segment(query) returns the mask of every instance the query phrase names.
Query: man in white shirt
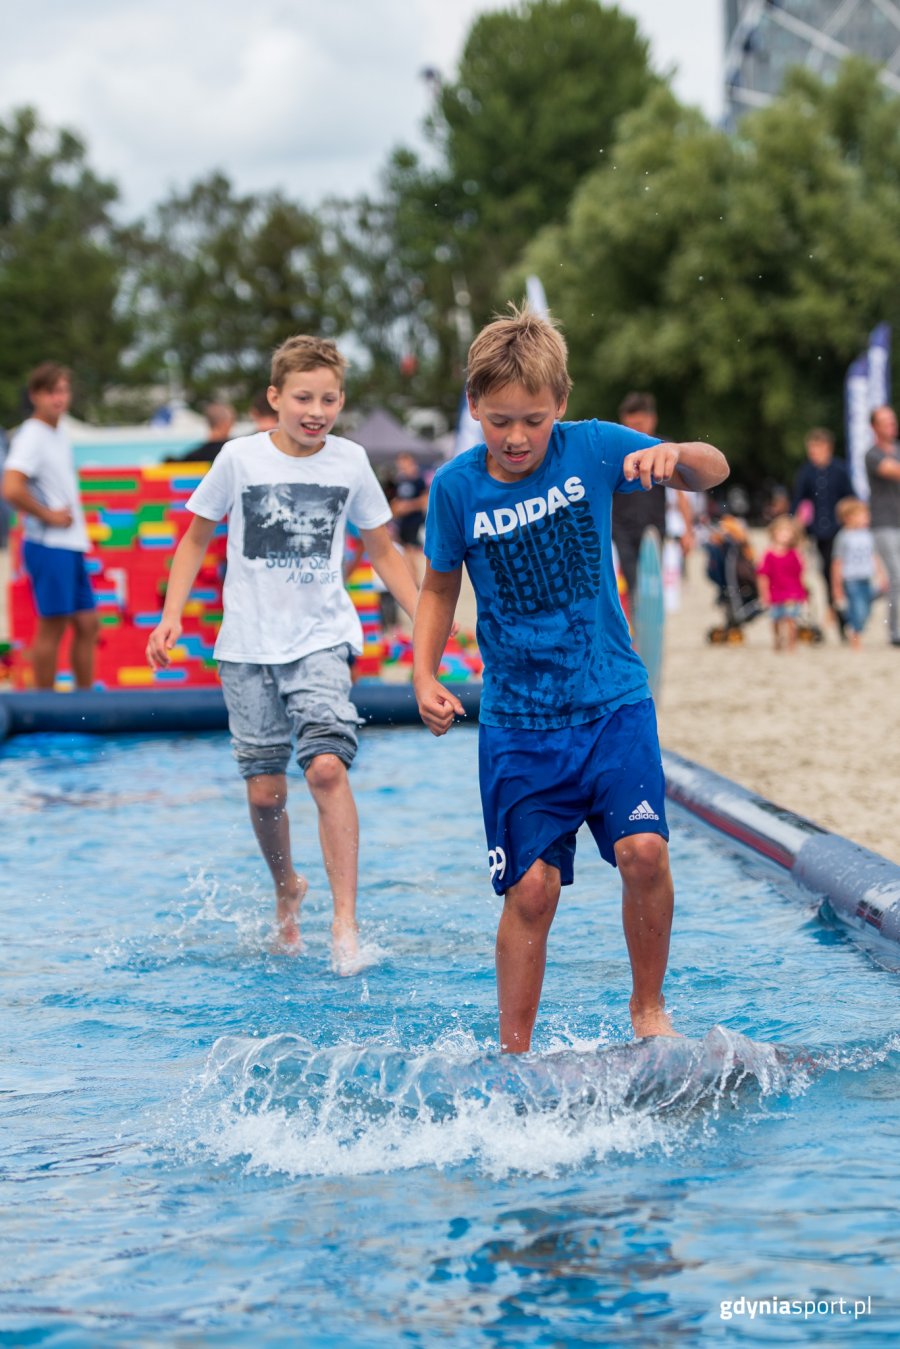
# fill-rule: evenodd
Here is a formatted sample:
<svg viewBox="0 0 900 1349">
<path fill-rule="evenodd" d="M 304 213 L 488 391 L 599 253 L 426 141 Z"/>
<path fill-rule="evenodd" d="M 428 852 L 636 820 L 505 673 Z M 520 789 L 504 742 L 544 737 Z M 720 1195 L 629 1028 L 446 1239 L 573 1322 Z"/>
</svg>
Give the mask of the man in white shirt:
<svg viewBox="0 0 900 1349">
<path fill-rule="evenodd" d="M 94 599 L 84 561 L 89 547 L 71 445 L 59 424 L 71 401 L 70 372 L 56 362 L 44 362 L 30 374 L 27 388 L 34 412 L 15 433 L 2 480 L 3 499 L 23 516 L 23 563 L 31 581 L 38 615 L 37 632 L 30 651 L 36 688 L 54 689 L 60 644 L 68 626 L 72 626 L 71 665 L 76 687 L 86 689 L 92 687 L 95 651 L 99 628 Z"/>
</svg>

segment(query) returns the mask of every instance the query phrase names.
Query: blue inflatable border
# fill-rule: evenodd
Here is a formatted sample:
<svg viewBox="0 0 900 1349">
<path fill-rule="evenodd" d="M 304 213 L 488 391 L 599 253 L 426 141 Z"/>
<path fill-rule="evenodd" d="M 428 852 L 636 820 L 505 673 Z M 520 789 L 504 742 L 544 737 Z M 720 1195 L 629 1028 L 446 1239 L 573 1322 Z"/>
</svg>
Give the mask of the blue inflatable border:
<svg viewBox="0 0 900 1349">
<path fill-rule="evenodd" d="M 663 754 L 669 797 L 714 828 L 788 872 L 801 886 L 827 901 L 836 915 L 850 927 L 900 943 L 900 866 L 809 821 L 670 751 Z M 0 741 L 9 735 L 37 732 L 110 734 L 158 732 L 171 733 L 226 729 L 227 717 L 220 689 L 175 690 L 133 690 L 0 694 Z M 372 726 L 404 726 L 421 724 L 411 686 L 370 682 L 355 684 L 351 696 L 363 721 Z M 478 720 L 480 684 L 463 682 L 452 686 L 472 723 Z"/>
<path fill-rule="evenodd" d="M 74 691 L 70 693 L 36 692 L 0 694 L 0 741 L 9 735 L 37 732 L 104 734 L 161 732 L 166 733 L 207 731 L 227 728 L 227 715 L 220 687 L 158 691 L 150 689 Z M 364 723 L 379 726 L 421 725 L 412 685 L 362 681 L 352 687 L 351 697 Z M 470 719 L 477 721 L 480 699 L 480 684 L 462 682 L 451 685 Z"/>
</svg>

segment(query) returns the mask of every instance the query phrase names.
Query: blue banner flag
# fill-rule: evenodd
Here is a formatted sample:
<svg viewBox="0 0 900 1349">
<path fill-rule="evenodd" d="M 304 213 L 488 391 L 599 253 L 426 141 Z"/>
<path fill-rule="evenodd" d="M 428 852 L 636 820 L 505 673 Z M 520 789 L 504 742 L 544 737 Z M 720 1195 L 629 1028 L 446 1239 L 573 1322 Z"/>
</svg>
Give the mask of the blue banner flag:
<svg viewBox="0 0 900 1349">
<path fill-rule="evenodd" d="M 868 500 L 869 488 L 865 465 L 865 456 L 873 441 L 870 419 L 871 411 L 890 402 L 890 372 L 891 326 L 883 322 L 870 332 L 867 350 L 853 361 L 847 371 L 844 397 L 847 462 L 855 492 L 862 500 Z"/>
</svg>

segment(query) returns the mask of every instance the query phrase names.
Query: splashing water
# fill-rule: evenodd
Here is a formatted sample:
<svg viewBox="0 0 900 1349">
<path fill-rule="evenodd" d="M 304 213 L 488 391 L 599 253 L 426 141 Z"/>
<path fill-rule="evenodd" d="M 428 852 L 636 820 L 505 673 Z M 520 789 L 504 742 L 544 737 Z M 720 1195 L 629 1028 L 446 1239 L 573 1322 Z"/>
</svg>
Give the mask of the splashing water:
<svg viewBox="0 0 900 1349">
<path fill-rule="evenodd" d="M 601 1160 L 609 1152 L 636 1152 L 654 1143 L 671 1146 L 695 1116 L 717 1117 L 722 1108 L 736 1107 L 741 1096 L 772 1097 L 804 1091 L 812 1075 L 808 1056 L 715 1028 L 702 1041 L 657 1039 L 598 1047 L 591 1053 L 569 1051 L 514 1057 L 445 1045 L 423 1052 L 354 1045 L 319 1050 L 301 1036 L 283 1034 L 264 1038 L 224 1037 L 213 1046 L 203 1083 L 203 1096 L 222 1099 L 207 1120 L 208 1144 L 219 1160 L 241 1156 L 252 1166 L 299 1175 L 335 1175 L 474 1163 L 496 1178 L 517 1170 L 540 1175 Z"/>
</svg>

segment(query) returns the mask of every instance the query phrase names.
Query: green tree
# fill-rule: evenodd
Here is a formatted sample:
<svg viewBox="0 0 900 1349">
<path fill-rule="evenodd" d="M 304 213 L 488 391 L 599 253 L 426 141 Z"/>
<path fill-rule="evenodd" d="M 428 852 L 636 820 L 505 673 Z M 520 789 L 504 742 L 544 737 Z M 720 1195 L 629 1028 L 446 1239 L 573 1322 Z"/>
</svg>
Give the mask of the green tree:
<svg viewBox="0 0 900 1349">
<path fill-rule="evenodd" d="M 394 153 L 385 174 L 387 189 L 381 198 L 365 198 L 333 208 L 341 252 L 353 298 L 353 331 L 364 350 L 364 358 L 351 368 L 351 386 L 354 400 L 387 402 L 400 411 L 405 404 L 438 405 L 458 397 L 462 373 L 461 355 L 470 321 L 467 308 L 461 308 L 457 297 L 464 287 L 443 229 L 437 228 L 433 207 L 423 202 L 440 202 L 444 189 L 437 173 L 427 173 L 416 155 L 400 149 Z M 413 368 L 405 368 L 403 359 L 413 356 Z"/>
<path fill-rule="evenodd" d="M 35 112 L 28 108 L 15 111 L 6 123 L 0 122 L 0 423 L 9 425 L 20 419 L 22 389 L 28 371 L 42 360 L 55 359 L 74 368 L 76 410 L 94 415 L 104 389 L 121 378 L 120 355 L 131 337 L 130 320 L 117 303 L 124 259 L 120 231 L 111 214 L 119 192 L 113 183 L 100 178 L 87 166 L 85 144 L 69 130 L 51 131 L 42 126 Z"/>
<path fill-rule="evenodd" d="M 481 319 L 496 297 L 496 278 L 539 229 L 563 218 L 572 195 L 582 177 L 602 164 L 622 114 L 640 105 L 659 82 L 648 66 L 648 47 L 634 20 L 596 0 L 525 0 L 514 9 L 483 14 L 474 23 L 464 47 L 456 80 L 442 88 L 432 122 L 433 134 L 443 149 L 456 208 L 456 229 L 477 316 Z"/>
<path fill-rule="evenodd" d="M 427 126 L 434 156 L 430 164 L 404 148 L 394 153 L 386 169 L 380 199 L 361 204 L 353 229 L 367 240 L 356 265 L 358 303 L 375 322 L 362 336 L 372 355 L 372 368 L 402 394 L 395 372 L 402 349 L 414 351 L 419 360 L 418 374 L 405 388 L 415 398 L 442 403 L 453 412 L 468 338 L 504 299 L 498 280 L 540 228 L 563 218 L 579 179 L 605 160 L 621 113 L 638 106 L 659 82 L 648 67 L 647 45 L 633 20 L 595 0 L 524 0 L 508 10 L 481 15 L 471 27 L 455 77 L 440 87 Z"/>
<path fill-rule="evenodd" d="M 739 476 L 752 483 L 771 475 L 785 480 L 802 454 L 802 433 L 814 422 L 840 427 L 843 374 L 876 320 L 900 318 L 900 102 L 883 95 L 865 68 L 872 90 L 861 105 L 853 95 L 865 81 L 856 62 L 845 67 L 836 84 L 828 87 L 807 73 L 792 80 L 776 103 L 745 118 L 735 138 L 710 128 L 698 113 L 681 108 L 669 92 L 660 92 L 623 122 L 610 167 L 583 180 L 564 223 L 544 233 L 526 253 L 523 270 L 508 283 L 521 285 L 525 267 L 542 275 L 551 307 L 563 319 L 571 350 L 576 413 L 611 416 L 627 388 L 652 387 L 659 397 L 666 434 L 706 437 L 726 449 Z"/>
<path fill-rule="evenodd" d="M 227 177 L 216 172 L 159 205 L 137 235 L 129 287 L 130 305 L 139 317 L 141 338 L 132 357 L 136 368 L 158 375 L 173 367 L 191 397 L 202 399 L 223 392 L 236 399 L 248 398 L 268 382 L 271 352 L 283 339 L 300 331 L 334 337 L 348 326 L 350 296 L 336 244 L 321 220 L 277 193 L 260 196 L 236 195 Z"/>
</svg>

